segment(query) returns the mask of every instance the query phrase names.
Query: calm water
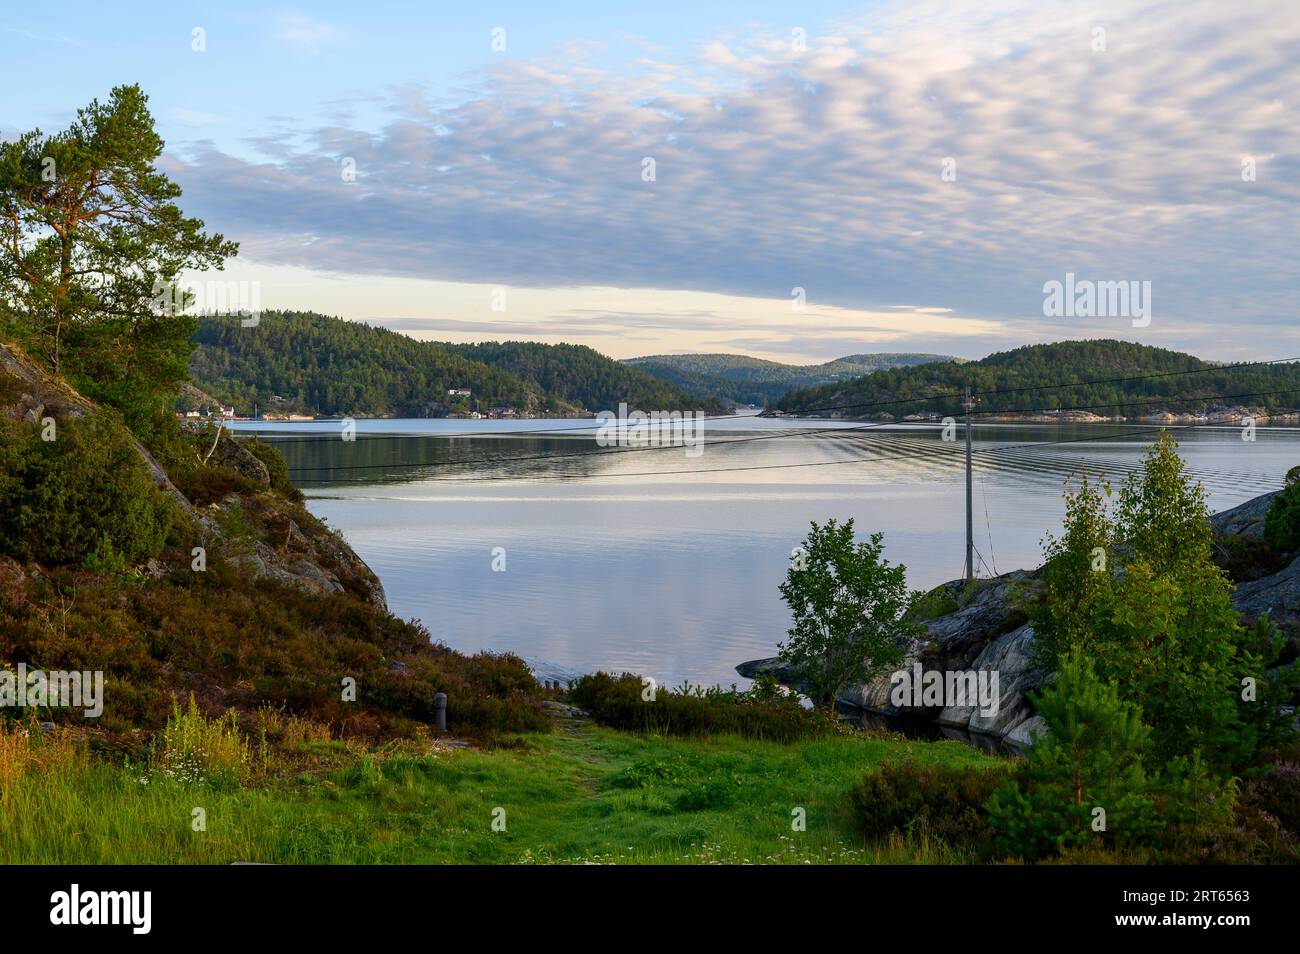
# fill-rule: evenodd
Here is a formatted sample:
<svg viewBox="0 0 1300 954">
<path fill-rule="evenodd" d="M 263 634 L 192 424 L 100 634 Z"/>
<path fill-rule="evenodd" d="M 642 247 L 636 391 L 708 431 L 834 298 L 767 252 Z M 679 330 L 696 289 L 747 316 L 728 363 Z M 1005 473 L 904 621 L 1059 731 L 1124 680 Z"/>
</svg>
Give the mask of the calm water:
<svg viewBox="0 0 1300 954">
<path fill-rule="evenodd" d="M 393 613 L 422 620 L 434 638 L 462 651 L 511 651 L 529 661 L 543 678 L 563 678 L 598 669 L 639 672 L 665 682 L 743 683 L 732 668 L 742 660 L 774 654 L 789 622 L 777 588 L 810 520 L 853 517 L 860 532 L 884 531 L 889 559 L 906 564 L 911 586 L 924 589 L 961 575 L 964 557 L 964 445 L 943 441 L 938 426 L 877 427 L 853 433 L 850 424 L 745 418 L 707 423 L 704 451 L 693 458 L 681 447 L 634 450 L 598 447 L 584 421 L 361 420 L 354 442 L 344 442 L 338 422 L 234 425 L 278 442 L 312 511 L 342 533 L 383 580 Z M 1043 533 L 1060 529 L 1062 481 L 1083 463 L 1116 479 L 1132 468 L 1152 438 L 1150 425 L 983 425 L 975 427 L 975 537 L 987 574 L 1037 565 Z M 1281 485 L 1281 474 L 1300 461 L 1300 429 L 1261 428 L 1254 443 L 1243 442 L 1238 427 L 1177 429 L 1188 468 L 1206 485 L 1213 509 L 1223 509 Z M 504 549 L 505 571 L 493 571 L 494 548 Z M 565 431 L 553 437 L 519 433 L 542 430 Z"/>
</svg>

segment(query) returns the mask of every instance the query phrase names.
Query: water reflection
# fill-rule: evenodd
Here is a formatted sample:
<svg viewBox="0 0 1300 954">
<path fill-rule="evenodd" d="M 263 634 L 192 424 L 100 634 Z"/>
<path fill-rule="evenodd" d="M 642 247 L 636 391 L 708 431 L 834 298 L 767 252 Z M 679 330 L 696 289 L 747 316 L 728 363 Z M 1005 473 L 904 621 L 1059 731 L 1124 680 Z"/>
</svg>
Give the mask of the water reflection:
<svg viewBox="0 0 1300 954">
<path fill-rule="evenodd" d="M 852 425 L 743 419 L 708 423 L 704 454 L 691 459 L 682 448 L 599 448 L 582 422 L 359 421 L 355 441 L 342 441 L 337 421 L 282 426 L 261 435 L 281 447 L 312 511 L 340 530 L 382 578 L 394 613 L 422 619 L 434 637 L 460 650 L 514 651 L 549 678 L 565 679 L 596 669 L 644 673 L 664 683 L 745 684 L 732 667 L 743 660 L 773 655 L 790 622 L 777 588 L 810 520 L 853 517 L 860 532 L 885 531 L 888 558 L 907 565 L 910 586 L 924 589 L 961 575 L 964 556 L 964 447 L 943 440 L 940 427 L 911 426 L 852 431 Z M 975 427 L 975 526 L 981 574 L 1037 565 L 1044 531 L 1060 529 L 1063 480 L 1082 465 L 1117 480 L 1135 466 L 1151 439 L 1146 427 L 983 425 Z M 1238 428 L 1205 428 L 1179 433 L 1190 471 L 1204 483 L 1216 510 L 1280 486 L 1284 471 L 1300 461 L 1296 430 L 1260 428 L 1255 444 L 1243 444 Z M 494 548 L 505 550 L 505 571 L 492 570 Z M 509 433 L 555 429 L 559 434 Z"/>
</svg>

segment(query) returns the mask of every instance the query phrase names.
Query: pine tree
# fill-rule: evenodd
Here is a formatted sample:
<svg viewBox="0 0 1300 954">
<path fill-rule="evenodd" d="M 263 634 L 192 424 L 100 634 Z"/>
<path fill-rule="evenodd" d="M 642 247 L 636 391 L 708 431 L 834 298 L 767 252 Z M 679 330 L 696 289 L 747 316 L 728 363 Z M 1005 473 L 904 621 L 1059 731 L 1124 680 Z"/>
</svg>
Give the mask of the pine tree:
<svg viewBox="0 0 1300 954">
<path fill-rule="evenodd" d="M 1047 736 L 1035 738 L 1018 781 L 1011 782 L 995 793 L 988 804 L 989 818 L 1003 849 L 1014 855 L 1033 859 L 1088 842 L 1127 846 L 1147 842 L 1161 827 L 1142 755 L 1152 729 L 1143 723 L 1139 706 L 1121 700 L 1116 684 L 1099 679 L 1091 661 L 1077 647 L 1062 658 L 1055 680 L 1032 698 L 1047 727 Z"/>
<path fill-rule="evenodd" d="M 1113 573 L 1110 565 L 1114 550 L 1114 532 L 1104 500 L 1111 495 L 1111 487 L 1103 480 L 1092 481 L 1086 471 L 1080 474 L 1077 489 L 1066 494 L 1066 514 L 1062 537 L 1047 536 L 1043 546 L 1044 564 L 1040 597 L 1031 610 L 1038 663 L 1049 672 L 1055 669 L 1061 656 L 1088 639 L 1102 598 L 1112 585 Z"/>
<path fill-rule="evenodd" d="M 172 290 L 182 271 L 218 268 L 237 251 L 237 244 L 203 232 L 203 221 L 185 217 L 175 202 L 182 190 L 154 166 L 163 149 L 143 92 L 135 85 L 114 87 L 107 103 L 92 101 L 65 130 L 49 136 L 35 129 L 0 147 L 0 310 L 11 314 L 7 327 L 52 373 L 68 375 L 86 395 L 116 408 L 138 433 L 156 424 L 187 374 L 193 319 L 184 314 L 185 296 L 167 308 L 159 305 L 160 289 Z"/>
</svg>

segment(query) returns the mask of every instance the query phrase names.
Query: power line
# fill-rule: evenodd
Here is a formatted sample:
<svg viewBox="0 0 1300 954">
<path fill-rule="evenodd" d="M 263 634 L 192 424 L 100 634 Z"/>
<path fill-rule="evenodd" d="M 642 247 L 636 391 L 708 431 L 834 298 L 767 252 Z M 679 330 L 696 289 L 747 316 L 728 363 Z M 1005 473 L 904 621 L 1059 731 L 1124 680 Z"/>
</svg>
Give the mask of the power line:
<svg viewBox="0 0 1300 954">
<path fill-rule="evenodd" d="M 565 459 L 569 458 L 607 456 L 636 451 L 675 449 L 683 449 L 681 443 L 646 447 L 624 447 L 572 454 L 550 454 L 465 461 L 394 463 L 366 465 L 345 465 L 338 467 L 303 469 L 292 469 L 294 473 L 331 472 L 342 470 L 379 469 L 397 467 L 428 467 L 473 466 L 485 468 L 499 464 L 520 461 Z M 551 476 L 580 478 L 587 476 L 644 476 L 659 473 L 708 473 L 719 469 L 708 468 L 680 471 L 654 471 L 637 474 L 613 474 L 533 475 L 534 478 Z M 762 440 L 808 436 L 803 433 L 774 433 L 747 438 L 712 442 L 715 447 Z M 877 422 L 859 427 L 849 427 L 822 429 L 816 433 L 832 432 L 845 433 L 890 426 L 893 422 Z M 454 479 L 458 480 L 493 479 L 519 479 L 517 475 L 497 475 L 496 477 L 432 478 L 425 479 Z M 770 465 L 763 466 L 811 466 L 838 462 L 815 462 L 810 464 Z M 763 469 L 762 465 L 739 469 Z"/>
<path fill-rule="evenodd" d="M 1207 422 L 1200 424 L 1170 424 L 1144 430 L 1128 431 L 1110 435 L 1082 437 L 1078 438 L 1044 442 L 1031 442 L 984 449 L 975 453 L 1000 453 L 1004 451 L 1065 445 L 1074 443 L 1091 442 L 1146 436 L 1176 429 L 1181 430 L 1192 430 L 1205 427 L 1219 427 L 1230 426 L 1223 422 Z"/>
<path fill-rule="evenodd" d="M 1218 371 L 1228 371 L 1246 367 L 1274 365 L 1300 361 L 1300 356 L 1211 366 L 1202 368 L 1150 373 L 1105 379 L 988 390 L 970 392 L 973 396 L 978 397 L 1046 390 L 1060 390 L 1068 388 L 1127 382 Z M 367 440 L 407 437 L 493 437 L 548 436 L 597 429 L 602 425 L 598 423 L 585 423 L 573 427 L 512 431 L 485 431 L 450 434 L 382 434 L 362 435 Z M 964 391 L 884 401 L 824 406 L 802 409 L 799 413 L 809 413 L 856 408 L 877 408 L 947 399 L 961 399 L 966 396 Z M 332 436 L 322 435 L 318 437 L 277 438 L 278 442 L 293 443 L 332 440 Z M 740 419 L 735 413 L 699 416 L 700 421 Z M 1181 399 L 1165 397 L 1161 401 L 1176 401 Z M 592 418 L 583 420 L 597 421 Z"/>
<path fill-rule="evenodd" d="M 785 464 L 750 465 L 731 467 L 709 468 L 693 468 L 667 471 L 659 470 L 632 472 L 589 473 L 581 474 L 534 474 L 524 478 L 518 475 L 510 474 L 447 477 L 443 476 L 424 477 L 421 482 L 469 482 L 511 480 L 572 480 L 724 473 L 790 469 L 808 467 L 836 466 L 859 463 L 880 463 L 883 459 L 879 455 L 826 461 L 808 461 Z M 1090 438 L 1086 437 L 1066 441 L 1019 445 L 1019 447 L 1033 447 L 1111 439 L 1130 435 L 1125 434 Z M 1260 475 L 1228 475 L 1248 479 L 1258 479 Z M 360 482 L 365 478 L 351 480 L 331 481 L 331 483 Z M 990 452 L 998 452 L 1015 448 L 993 448 Z M 1161 428 L 1146 433 L 1160 433 L 1165 428 Z M 976 455 L 989 451 L 975 451 Z M 431 465 L 409 465 L 414 466 L 435 466 Z"/>
<path fill-rule="evenodd" d="M 596 417 L 582 419 L 589 422 L 571 427 L 562 427 L 530 430 L 426 433 L 395 433 L 387 434 L 377 433 L 360 435 L 362 440 L 377 440 L 401 438 L 467 438 L 488 437 L 553 436 L 584 431 L 591 432 L 606 426 Z M 318 436 L 275 438 L 280 443 L 309 443 L 336 440 L 338 436 L 321 432 Z M 741 415 L 728 414 L 701 415 L 694 421 L 729 420 L 743 419 Z M 257 435 L 262 432 L 250 429 L 247 433 Z M 426 420 L 448 420 L 448 418 L 429 418 Z M 669 419 L 668 424 L 676 423 Z M 340 423 L 345 419 L 337 418 Z M 693 412 L 679 412 L 683 414 Z"/>
<path fill-rule="evenodd" d="M 686 445 L 679 443 L 668 443 L 643 446 L 624 446 L 572 453 L 548 453 L 458 461 L 373 464 L 318 468 L 291 468 L 295 473 L 328 472 L 339 470 L 379 469 L 395 466 L 478 466 L 487 467 L 503 463 L 566 459 L 616 455 L 624 453 L 656 450 L 681 449 Z M 867 425 L 785 431 L 780 431 L 747 437 L 707 442 L 707 446 L 722 446 L 766 440 L 798 438 L 833 433 L 850 433 L 892 425 L 896 422 L 873 422 Z"/>
<path fill-rule="evenodd" d="M 475 460 L 364 464 L 314 468 L 290 468 L 294 474 L 383 469 L 398 467 L 475 467 L 486 468 L 505 463 L 568 459 L 678 448 L 684 445 L 676 443 L 662 443 L 643 446 L 619 447 L 571 453 L 547 453 Z M 1239 399 L 1300 392 L 1300 387 L 1262 392 L 1246 392 L 1230 395 L 1200 395 L 1171 398 L 1166 397 L 1106 404 L 1076 405 L 1069 407 L 1058 407 L 1005 410 L 966 411 L 970 416 L 1001 416 L 1013 414 L 1040 414 L 1082 410 L 1093 410 L 1132 406 L 1217 399 Z M 712 447 L 767 440 L 817 436 L 828 434 L 846 435 L 899 424 L 893 420 L 863 424 L 767 433 L 753 436 L 708 442 Z M 1041 446 L 1043 441 L 1019 446 Z M 415 436 L 446 437 L 450 435 L 410 435 Z M 337 435 L 323 440 L 338 441 Z M 391 435 L 395 439 L 408 435 Z M 987 453 L 983 450 L 974 453 Z"/>
<path fill-rule="evenodd" d="M 887 443 L 873 449 L 882 460 L 895 460 L 901 455 L 908 459 L 952 466 L 953 460 L 951 452 L 939 449 L 939 445 L 920 436 L 891 433 L 880 437 L 887 438 Z M 1057 458 L 1029 453 L 994 456 L 998 448 L 976 451 L 976 464 L 981 470 L 1014 469 L 1018 471 L 1031 471 L 1052 472 L 1067 469 L 1069 458 Z M 1234 481 L 1241 483 L 1277 482 L 1257 473 L 1249 474 L 1197 469 L 1188 472 L 1206 482 Z M 1104 461 L 1105 467 L 1120 470 L 1132 469 L 1128 463 L 1108 459 Z M 1081 443 L 1094 439 L 1086 436 L 1078 439 Z M 1137 431 L 1129 431 L 1116 436 L 1127 436 Z M 1025 444 L 1026 449 L 1037 445 Z"/>
<path fill-rule="evenodd" d="M 537 474 L 529 476 L 529 480 L 553 479 L 558 480 L 575 480 L 605 478 L 718 473 L 841 465 L 849 463 L 874 462 L 879 458 L 864 457 L 830 461 L 801 462 L 786 464 L 752 465 L 733 467 L 679 470 L 580 474 Z M 482 475 L 461 477 L 425 477 L 422 482 L 472 482 L 498 480 L 520 480 L 519 475 Z"/>
</svg>

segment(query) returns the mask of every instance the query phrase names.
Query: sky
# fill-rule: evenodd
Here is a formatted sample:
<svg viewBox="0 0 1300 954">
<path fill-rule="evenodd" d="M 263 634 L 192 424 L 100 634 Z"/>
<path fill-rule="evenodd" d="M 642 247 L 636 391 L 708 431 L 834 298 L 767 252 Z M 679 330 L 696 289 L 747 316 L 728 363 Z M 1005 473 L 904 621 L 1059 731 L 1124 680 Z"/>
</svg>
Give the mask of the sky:
<svg viewBox="0 0 1300 954">
<path fill-rule="evenodd" d="M 7 9 L 0 23 L 0 56 L 12 81 L 0 109 L 0 135 L 63 129 L 78 108 L 122 83 L 141 84 L 167 147 L 158 165 L 183 187 L 182 208 L 241 245 L 221 280 L 257 282 L 263 307 L 317 310 L 435 340 L 519 339 L 586 344 L 614 357 L 717 350 L 805 364 L 865 351 L 921 351 L 976 357 L 1019 345 L 1072 338 L 1118 337 L 1230 361 L 1300 355 L 1300 267 L 1300 20 L 1292 0 L 1120 0 L 1103 3 L 1014 0 L 584 3 L 100 3 Z M 1074 282 L 1133 282 L 1149 312 L 1089 315 L 1046 308 L 1047 287 Z"/>
</svg>

